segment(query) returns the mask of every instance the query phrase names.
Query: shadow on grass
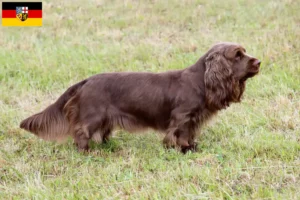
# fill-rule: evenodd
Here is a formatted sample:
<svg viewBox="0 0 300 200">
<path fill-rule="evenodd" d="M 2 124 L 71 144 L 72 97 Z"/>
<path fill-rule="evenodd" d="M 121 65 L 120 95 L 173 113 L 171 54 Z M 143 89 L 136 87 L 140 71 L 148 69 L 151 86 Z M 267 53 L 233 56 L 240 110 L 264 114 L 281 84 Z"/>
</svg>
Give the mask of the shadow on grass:
<svg viewBox="0 0 300 200">
<path fill-rule="evenodd" d="M 105 151 L 106 152 L 117 152 L 121 150 L 122 149 L 121 146 L 120 142 L 116 139 L 111 139 L 107 142 L 99 144 L 93 141 L 89 142 L 90 148 L 92 151 L 97 150 Z"/>
</svg>

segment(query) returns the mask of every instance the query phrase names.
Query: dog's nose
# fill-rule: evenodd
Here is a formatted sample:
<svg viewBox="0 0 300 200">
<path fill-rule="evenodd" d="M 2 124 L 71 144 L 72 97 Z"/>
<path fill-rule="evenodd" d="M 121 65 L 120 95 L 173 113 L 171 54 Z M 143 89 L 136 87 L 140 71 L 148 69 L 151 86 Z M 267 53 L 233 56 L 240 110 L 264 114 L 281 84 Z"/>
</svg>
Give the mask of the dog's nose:
<svg viewBox="0 0 300 200">
<path fill-rule="evenodd" d="M 260 67 L 261 61 L 257 59 L 256 59 L 253 64 L 255 66 Z"/>
</svg>

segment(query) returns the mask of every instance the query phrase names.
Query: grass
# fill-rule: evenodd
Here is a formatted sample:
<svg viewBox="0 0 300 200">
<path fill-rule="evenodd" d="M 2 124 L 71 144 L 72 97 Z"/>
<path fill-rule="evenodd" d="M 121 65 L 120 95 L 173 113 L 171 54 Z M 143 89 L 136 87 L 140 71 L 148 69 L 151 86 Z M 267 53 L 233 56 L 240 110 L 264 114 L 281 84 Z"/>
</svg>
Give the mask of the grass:
<svg viewBox="0 0 300 200">
<path fill-rule="evenodd" d="M 136 1 L 132 0 L 120 1 L 43 1 L 43 27 L 1 27 L 0 40 L 0 199 L 300 199 L 300 51 L 300 5 L 296 0 L 254 1 L 241 0 L 215 1 L 204 0 Z M 232 106 L 218 115 L 211 124 L 203 128 L 198 138 L 199 146 L 198 152 L 184 155 L 174 150 L 165 150 L 161 144 L 162 136 L 151 131 L 136 135 L 117 130 L 115 136 L 107 145 L 93 145 L 93 152 L 86 155 L 77 152 L 71 140 L 64 144 L 45 142 L 18 128 L 19 122 L 26 117 L 41 110 L 54 101 L 68 86 L 96 73 L 122 71 L 143 71 L 160 72 L 172 69 L 182 69 L 192 64 L 216 42 L 229 41 L 241 43 L 249 53 L 262 60 L 261 74 L 248 82 L 243 102 Z"/>
</svg>

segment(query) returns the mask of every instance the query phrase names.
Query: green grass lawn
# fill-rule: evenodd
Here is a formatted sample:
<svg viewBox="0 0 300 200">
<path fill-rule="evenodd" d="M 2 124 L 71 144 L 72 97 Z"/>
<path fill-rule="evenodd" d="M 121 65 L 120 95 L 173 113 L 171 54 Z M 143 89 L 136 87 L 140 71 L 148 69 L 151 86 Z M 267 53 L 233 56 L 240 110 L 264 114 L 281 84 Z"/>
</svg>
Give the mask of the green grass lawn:
<svg viewBox="0 0 300 200">
<path fill-rule="evenodd" d="M 0 27 L 0 199 L 277 199 L 300 199 L 300 15 L 300 3 L 296 0 L 242 0 L 214 1 L 206 0 L 167 0 L 83 1 L 85 0 L 67 1 L 43 1 L 43 27 Z M 64 144 L 45 142 L 18 128 L 20 121 L 26 117 L 39 111 L 54 101 L 69 86 L 91 75 L 104 72 L 137 71 L 161 72 L 172 69 L 182 69 L 192 64 L 214 44 L 221 41 L 228 41 L 240 43 L 246 48 L 248 53 L 262 60 L 261 73 L 247 82 L 246 90 L 242 103 L 233 105 L 225 111 L 220 112 L 209 125 L 203 128 L 198 138 L 199 145 L 198 152 L 184 155 L 174 150 L 165 150 L 162 145 L 162 136 L 152 131 L 141 134 L 132 134 L 116 129 L 113 139 L 107 144 L 99 145 L 93 144 L 93 152 L 85 155 L 78 153 L 71 140 Z"/>
</svg>

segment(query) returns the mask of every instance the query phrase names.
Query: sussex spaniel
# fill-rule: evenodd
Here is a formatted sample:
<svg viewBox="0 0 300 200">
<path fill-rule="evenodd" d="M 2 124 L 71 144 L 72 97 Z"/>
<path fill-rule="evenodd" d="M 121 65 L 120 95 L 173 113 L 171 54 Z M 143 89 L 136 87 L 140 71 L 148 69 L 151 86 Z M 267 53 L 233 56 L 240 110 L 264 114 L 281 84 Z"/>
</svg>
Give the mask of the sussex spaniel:
<svg viewBox="0 0 300 200">
<path fill-rule="evenodd" d="M 193 65 L 182 70 L 154 73 L 137 72 L 127 73 L 108 73 L 98 74 L 84 80 L 72 86 L 58 98 L 58 100 L 43 111 L 22 121 L 20 127 L 44 139 L 57 140 L 69 135 L 73 137 L 79 150 L 88 150 L 88 144 L 90 139 L 100 142 L 108 140 L 114 127 L 119 127 L 129 131 L 139 130 L 145 128 L 150 128 L 166 133 L 163 142 L 166 147 L 178 147 L 184 152 L 195 147 L 196 130 L 206 121 L 220 110 L 226 108 L 233 102 L 239 102 L 245 89 L 246 80 L 256 75 L 259 71 L 260 64 L 259 60 L 247 54 L 245 49 L 241 45 L 233 43 L 219 43 L 214 46 Z"/>
</svg>

